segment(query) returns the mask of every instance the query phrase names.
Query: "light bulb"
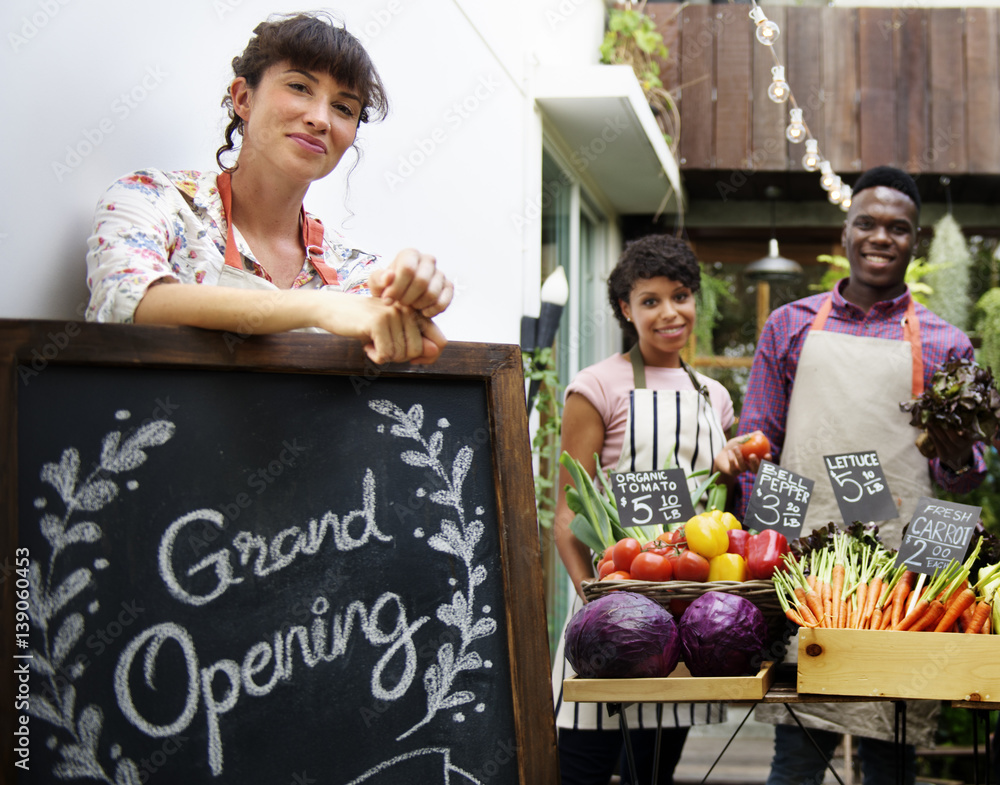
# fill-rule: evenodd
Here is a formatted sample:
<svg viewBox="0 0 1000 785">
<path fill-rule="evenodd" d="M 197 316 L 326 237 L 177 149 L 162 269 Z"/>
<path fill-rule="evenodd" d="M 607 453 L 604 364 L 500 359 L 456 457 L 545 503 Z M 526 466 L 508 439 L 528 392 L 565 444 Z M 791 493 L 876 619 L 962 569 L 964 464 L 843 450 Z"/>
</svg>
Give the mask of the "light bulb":
<svg viewBox="0 0 1000 785">
<path fill-rule="evenodd" d="M 829 191 L 833 186 L 838 176 L 832 172 L 831 164 L 827 161 L 822 161 L 820 165 L 821 178 L 820 179 L 820 185 L 824 190 Z"/>
<path fill-rule="evenodd" d="M 839 204 L 841 209 L 846 212 L 849 210 L 852 200 L 852 190 L 850 186 L 844 185 L 841 190 L 842 192 L 842 198 Z"/>
<path fill-rule="evenodd" d="M 768 97 L 773 101 L 777 103 L 783 103 L 788 100 L 790 93 L 790 88 L 784 78 L 784 66 L 777 65 L 772 68 L 772 81 L 767 90 Z"/>
<path fill-rule="evenodd" d="M 812 172 L 818 170 L 822 159 L 821 158 L 818 151 L 818 141 L 814 139 L 806 139 L 805 143 L 806 151 L 802 159 L 802 165 L 805 170 Z"/>
<path fill-rule="evenodd" d="M 800 143 L 806 138 L 806 128 L 802 121 L 802 115 L 803 113 L 801 108 L 792 108 L 789 110 L 790 122 L 786 129 L 785 135 L 787 140 L 792 143 Z"/>
<path fill-rule="evenodd" d="M 833 204 L 839 204 L 843 198 L 843 185 L 840 177 L 836 175 L 828 191 L 828 200 Z"/>
<path fill-rule="evenodd" d="M 755 34 L 758 41 L 763 44 L 769 46 L 773 45 L 780 32 L 778 25 L 766 18 L 762 9 L 755 5 L 748 14 L 756 26 Z"/>
</svg>

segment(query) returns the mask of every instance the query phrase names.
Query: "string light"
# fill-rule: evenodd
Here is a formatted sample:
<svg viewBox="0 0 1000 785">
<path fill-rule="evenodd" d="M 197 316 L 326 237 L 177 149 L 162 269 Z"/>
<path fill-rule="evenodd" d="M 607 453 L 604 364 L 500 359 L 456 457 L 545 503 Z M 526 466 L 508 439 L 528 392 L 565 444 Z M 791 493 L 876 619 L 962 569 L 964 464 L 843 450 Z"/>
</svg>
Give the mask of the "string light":
<svg viewBox="0 0 1000 785">
<path fill-rule="evenodd" d="M 802 159 L 802 165 L 805 170 L 811 172 L 818 171 L 822 160 L 818 150 L 818 140 L 810 138 L 805 140 L 805 145 L 806 151 Z"/>
<path fill-rule="evenodd" d="M 851 205 L 852 199 L 852 191 L 851 187 L 847 185 L 842 185 L 842 198 L 840 202 L 840 208 L 847 213 Z"/>
<path fill-rule="evenodd" d="M 820 173 L 821 171 L 820 184 L 821 188 L 829 192 L 840 178 L 832 171 L 832 167 L 829 161 L 823 160 L 820 165 Z"/>
<path fill-rule="evenodd" d="M 790 95 L 790 88 L 784 78 L 784 66 L 777 65 L 771 68 L 772 76 L 772 81 L 767 90 L 767 94 L 770 99 L 776 103 L 783 103 L 787 101 Z"/>
<path fill-rule="evenodd" d="M 828 193 L 828 200 L 833 204 L 840 204 L 843 199 L 843 185 L 840 177 L 836 177 Z"/>
<path fill-rule="evenodd" d="M 752 5 L 748 16 L 755 26 L 755 35 L 758 41 L 769 48 L 775 64 L 771 69 L 772 79 L 767 88 L 768 98 L 777 103 L 792 102 L 789 111 L 789 122 L 785 130 L 785 138 L 792 143 L 805 142 L 805 152 L 801 160 L 803 170 L 810 172 L 820 171 L 820 185 L 828 194 L 828 200 L 846 210 L 850 207 L 852 191 L 832 170 L 832 164 L 824 159 L 819 149 L 819 143 L 811 134 L 803 119 L 803 110 L 799 108 L 785 78 L 785 70 L 772 46 L 780 34 L 778 26 L 768 19 L 755 0 L 750 0 Z"/>
<path fill-rule="evenodd" d="M 766 18 L 762 9 L 755 4 L 749 12 L 749 16 L 756 26 L 756 37 L 759 42 L 767 46 L 771 46 L 778 38 L 780 31 L 778 25 Z"/>
<path fill-rule="evenodd" d="M 790 122 L 786 129 L 785 135 L 787 140 L 792 143 L 799 143 L 806 139 L 807 130 L 803 122 L 803 111 L 799 108 L 794 107 L 789 110 Z"/>
</svg>

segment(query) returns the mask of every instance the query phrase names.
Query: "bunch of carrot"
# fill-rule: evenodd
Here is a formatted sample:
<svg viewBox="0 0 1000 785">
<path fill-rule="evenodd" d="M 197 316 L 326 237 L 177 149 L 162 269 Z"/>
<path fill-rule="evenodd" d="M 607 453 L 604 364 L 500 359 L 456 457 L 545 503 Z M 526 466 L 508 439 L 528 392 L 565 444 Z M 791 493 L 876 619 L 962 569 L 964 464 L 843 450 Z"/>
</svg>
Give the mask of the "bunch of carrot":
<svg viewBox="0 0 1000 785">
<path fill-rule="evenodd" d="M 970 571 L 982 545 L 981 539 L 965 563 L 953 561 L 930 577 L 915 573 L 896 563 L 894 552 L 859 541 L 845 532 L 837 532 L 825 548 L 812 551 L 800 560 L 791 553 L 785 556 L 786 571 L 774 575 L 775 588 L 785 616 L 800 626 L 809 627 L 913 631 L 960 631 L 968 633 L 989 633 L 995 630 L 997 613 L 995 601 L 1000 590 L 1000 563 L 981 569 L 976 583 L 970 583 Z"/>
</svg>

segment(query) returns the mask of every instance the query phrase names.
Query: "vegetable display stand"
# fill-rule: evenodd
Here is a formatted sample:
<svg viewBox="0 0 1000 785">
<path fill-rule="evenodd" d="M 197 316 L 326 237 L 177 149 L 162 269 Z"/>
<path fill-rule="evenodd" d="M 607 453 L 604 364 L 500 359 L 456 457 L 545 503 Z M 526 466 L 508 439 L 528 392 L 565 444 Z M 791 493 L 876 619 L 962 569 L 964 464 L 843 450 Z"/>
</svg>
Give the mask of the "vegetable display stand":
<svg viewBox="0 0 1000 785">
<path fill-rule="evenodd" d="M 1000 702 L 1000 636 L 838 629 L 801 629 L 799 636 L 797 679 L 797 693 L 909 699 L 933 699 L 976 702 Z"/>
<path fill-rule="evenodd" d="M 693 677 L 682 662 L 667 678 L 584 679 L 577 676 L 563 681 L 563 699 L 572 702 L 716 702 L 761 701 L 775 679 L 775 663 L 766 661 L 755 675 L 734 677 Z"/>
<path fill-rule="evenodd" d="M 591 601 L 614 591 L 621 590 L 638 593 L 649 597 L 668 609 L 673 601 L 692 601 L 711 591 L 735 594 L 751 601 L 760 609 L 768 626 L 768 646 L 790 636 L 786 617 L 782 609 L 772 579 L 765 580 L 731 581 L 673 581 L 603 580 L 583 581 L 581 586 L 587 600 Z M 776 652 L 771 651 L 768 655 L 777 658 Z"/>
</svg>

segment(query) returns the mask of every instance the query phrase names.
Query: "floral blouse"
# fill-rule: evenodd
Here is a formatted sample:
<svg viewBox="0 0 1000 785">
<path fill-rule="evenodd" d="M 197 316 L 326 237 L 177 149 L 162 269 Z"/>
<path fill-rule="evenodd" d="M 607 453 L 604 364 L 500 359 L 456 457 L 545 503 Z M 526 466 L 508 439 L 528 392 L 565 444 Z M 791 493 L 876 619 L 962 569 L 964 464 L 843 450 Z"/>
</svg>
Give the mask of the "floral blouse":
<svg viewBox="0 0 1000 785">
<path fill-rule="evenodd" d="M 183 283 L 218 284 L 224 266 L 227 226 L 214 172 L 149 170 L 135 171 L 112 184 L 98 203 L 93 233 L 88 241 L 88 285 L 92 296 L 85 317 L 91 322 L 132 322 L 135 310 L 150 285 L 163 278 Z M 327 287 L 308 259 L 293 283 L 292 288 L 325 288 L 352 293 L 368 294 L 368 275 L 373 271 L 377 256 L 349 248 L 341 236 L 325 228 L 323 242 L 325 263 L 337 271 L 339 283 Z M 248 274 L 271 281 L 236 228 L 233 232 Z"/>
</svg>

